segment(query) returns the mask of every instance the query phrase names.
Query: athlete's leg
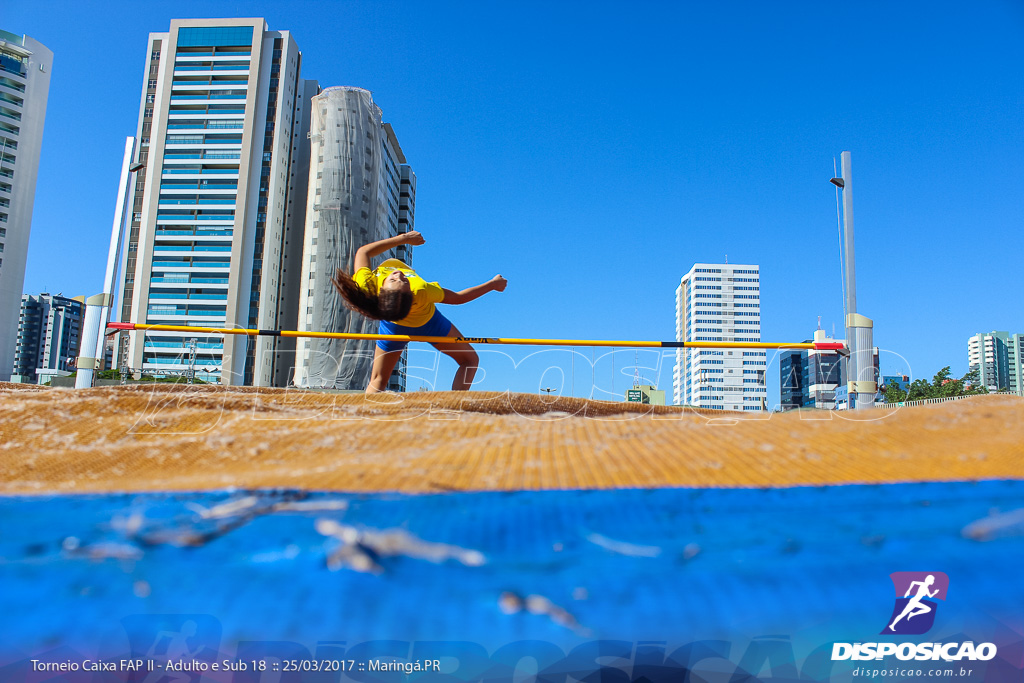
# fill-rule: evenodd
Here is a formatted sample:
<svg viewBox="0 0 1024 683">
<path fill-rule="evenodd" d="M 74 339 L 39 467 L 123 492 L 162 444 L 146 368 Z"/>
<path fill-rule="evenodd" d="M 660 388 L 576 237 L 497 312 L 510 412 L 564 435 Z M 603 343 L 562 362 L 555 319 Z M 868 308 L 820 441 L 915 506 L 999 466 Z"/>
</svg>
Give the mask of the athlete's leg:
<svg viewBox="0 0 1024 683">
<path fill-rule="evenodd" d="M 372 366 L 370 382 L 366 388 L 365 394 L 370 394 L 385 391 L 391 375 L 401 356 L 402 350 L 389 352 L 382 349 L 378 346 L 375 346 L 375 352 Z"/>
<path fill-rule="evenodd" d="M 908 603 L 904 608 L 900 614 L 894 620 L 889 626 L 890 630 L 894 630 L 894 626 L 905 616 L 913 609 L 913 605 Z"/>
<path fill-rule="evenodd" d="M 438 350 L 447 355 L 457 362 L 459 366 L 453 380 L 452 391 L 465 391 L 470 389 L 479 364 L 479 357 L 471 345 L 463 343 L 433 343 L 432 345 Z M 462 335 L 453 324 L 448 336 L 454 338 Z"/>
<path fill-rule="evenodd" d="M 916 604 L 916 609 L 912 611 L 907 617 L 908 620 L 914 616 L 915 616 L 927 613 L 931 611 L 931 607 L 922 603 Z"/>
</svg>

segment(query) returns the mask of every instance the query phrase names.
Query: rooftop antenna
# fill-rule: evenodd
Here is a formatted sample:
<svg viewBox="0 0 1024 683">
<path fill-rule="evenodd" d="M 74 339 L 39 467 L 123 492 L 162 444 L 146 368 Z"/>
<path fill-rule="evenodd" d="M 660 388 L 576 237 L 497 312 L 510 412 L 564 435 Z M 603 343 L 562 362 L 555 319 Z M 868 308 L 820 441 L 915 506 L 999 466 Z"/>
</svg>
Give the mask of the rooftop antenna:
<svg viewBox="0 0 1024 683">
<path fill-rule="evenodd" d="M 633 387 L 637 389 L 640 385 L 640 377 L 638 363 L 638 351 L 634 351 L 634 359 L 635 365 Z"/>
<path fill-rule="evenodd" d="M 728 256 L 726 253 L 725 258 L 725 264 L 728 264 Z"/>
<path fill-rule="evenodd" d="M 818 315 L 817 318 L 818 322 L 817 327 L 818 330 L 822 330 L 821 323 L 821 315 Z"/>
</svg>

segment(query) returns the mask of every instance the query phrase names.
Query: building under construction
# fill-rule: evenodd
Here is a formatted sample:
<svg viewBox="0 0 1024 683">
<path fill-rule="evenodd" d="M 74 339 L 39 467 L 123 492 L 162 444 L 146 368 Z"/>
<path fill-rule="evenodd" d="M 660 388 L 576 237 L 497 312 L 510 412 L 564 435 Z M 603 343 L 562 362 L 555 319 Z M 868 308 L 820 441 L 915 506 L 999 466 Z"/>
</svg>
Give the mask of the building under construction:
<svg viewBox="0 0 1024 683">
<path fill-rule="evenodd" d="M 330 281 L 338 267 L 350 273 L 356 250 L 364 244 L 413 230 L 416 180 L 390 124 L 382 122 L 382 113 L 368 90 L 352 87 L 332 87 L 313 98 L 311 130 L 311 156 L 298 325 L 298 331 L 376 333 L 376 322 L 350 311 Z M 298 342 L 294 379 L 295 386 L 357 390 L 365 387 L 369 379 L 374 342 L 352 340 L 307 338 Z M 412 266 L 412 247 L 403 245 L 378 257 L 378 263 L 388 258 L 397 258 Z M 404 353 L 388 388 L 404 392 L 406 358 Z"/>
</svg>

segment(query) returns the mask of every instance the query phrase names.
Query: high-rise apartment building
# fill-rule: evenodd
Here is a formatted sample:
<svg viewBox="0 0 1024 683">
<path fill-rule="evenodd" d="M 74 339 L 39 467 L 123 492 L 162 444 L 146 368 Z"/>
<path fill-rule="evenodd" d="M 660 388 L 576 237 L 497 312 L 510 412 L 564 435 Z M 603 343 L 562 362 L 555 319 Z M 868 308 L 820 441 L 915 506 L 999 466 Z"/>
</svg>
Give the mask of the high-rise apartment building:
<svg viewBox="0 0 1024 683">
<path fill-rule="evenodd" d="M 172 20 L 169 31 L 149 34 L 137 133 L 141 168 L 136 175 L 131 195 L 130 230 L 122 277 L 120 320 L 137 323 L 275 329 L 295 325 L 307 183 L 309 102 L 318 84 L 301 79 L 301 54 L 289 31 L 270 31 L 263 19 Z M 208 381 L 234 385 L 282 386 L 288 381 L 294 350 L 281 338 L 151 331 L 124 335 L 130 367 L 152 372 L 183 370 L 188 361 L 189 341 L 197 339 L 197 376 Z"/>
<path fill-rule="evenodd" d="M 1008 379 L 1007 386 L 1008 390 L 1018 395 L 1024 396 L 1024 334 L 1019 334 L 1008 335 L 1007 342 L 1007 351 L 1008 357 L 1007 369 Z"/>
<path fill-rule="evenodd" d="M 978 370 L 981 384 L 991 391 L 1007 390 L 1019 394 L 1024 394 L 1024 334 L 1011 334 L 1006 331 L 994 331 L 990 333 L 980 333 L 968 339 L 968 362 L 969 370 Z"/>
<path fill-rule="evenodd" d="M 53 56 L 51 51 L 33 38 L 0 30 L 0 382 L 10 379 L 14 362 L 35 191 Z"/>
<path fill-rule="evenodd" d="M 759 265 L 696 263 L 682 279 L 676 291 L 676 341 L 735 342 L 760 342 L 760 304 Z M 674 400 L 676 404 L 727 410 L 761 411 L 766 409 L 766 352 L 761 349 L 698 349 L 684 348 L 678 350 L 674 370 Z"/>
<path fill-rule="evenodd" d="M 18 320 L 18 332 L 12 376 L 13 381 L 25 383 L 37 383 L 37 371 L 47 369 L 71 372 L 79 350 L 82 320 L 85 307 L 81 297 L 75 299 L 44 293 L 36 296 L 26 294 L 22 297 L 20 314 Z"/>
<path fill-rule="evenodd" d="M 299 331 L 377 333 L 377 323 L 349 310 L 330 281 L 338 267 L 351 271 L 356 250 L 364 244 L 413 230 L 414 222 L 416 178 L 403 153 L 391 124 L 382 122 L 382 113 L 366 89 L 334 86 L 313 97 L 308 202 L 298 326 Z M 294 382 L 298 386 L 363 390 L 369 380 L 375 343 L 368 341 L 305 338 L 298 341 Z M 376 258 L 373 266 L 388 258 L 398 258 L 412 267 L 412 247 L 405 244 Z M 406 357 L 404 352 L 387 389 L 405 391 Z"/>
</svg>

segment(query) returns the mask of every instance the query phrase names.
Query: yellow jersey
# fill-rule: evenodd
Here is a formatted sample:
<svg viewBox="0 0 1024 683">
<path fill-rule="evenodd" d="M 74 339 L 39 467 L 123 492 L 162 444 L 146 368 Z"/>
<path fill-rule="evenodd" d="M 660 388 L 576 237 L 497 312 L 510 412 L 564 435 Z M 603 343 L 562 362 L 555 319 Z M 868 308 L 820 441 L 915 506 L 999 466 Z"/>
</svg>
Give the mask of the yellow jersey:
<svg viewBox="0 0 1024 683">
<path fill-rule="evenodd" d="M 399 259 L 388 259 L 382 263 L 373 271 L 367 268 L 360 268 L 353 274 L 353 279 L 359 287 L 367 291 L 379 291 L 384 280 L 396 269 L 402 271 L 408 279 L 413 297 L 413 302 L 409 314 L 403 319 L 394 323 L 408 327 L 420 327 L 430 321 L 436 309 L 435 305 L 444 299 L 444 291 L 437 282 L 428 282 L 416 274 L 414 270 Z"/>
</svg>

